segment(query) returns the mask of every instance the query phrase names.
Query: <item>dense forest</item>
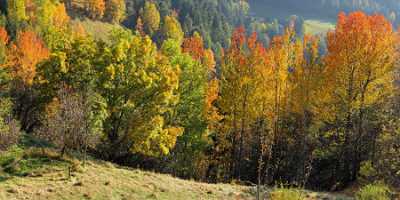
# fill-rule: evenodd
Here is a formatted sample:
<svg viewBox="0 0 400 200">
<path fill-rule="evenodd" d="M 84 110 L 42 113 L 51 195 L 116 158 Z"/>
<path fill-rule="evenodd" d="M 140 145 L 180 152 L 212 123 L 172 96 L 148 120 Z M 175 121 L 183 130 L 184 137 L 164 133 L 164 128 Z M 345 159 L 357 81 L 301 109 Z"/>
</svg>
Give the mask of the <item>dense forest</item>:
<svg viewBox="0 0 400 200">
<path fill-rule="evenodd" d="M 398 79 L 399 33 L 394 25 L 399 4 L 394 1 L 344 1 L 298 2 L 300 6 L 337 16 L 337 27 L 322 37 L 304 34 L 302 17 L 288 16 L 287 20 L 262 20 L 251 15 L 248 2 L 240 0 L 45 0 L 1 0 L 0 34 L 0 152 L 14 148 L 22 138 L 28 135 L 55 145 L 61 155 L 77 152 L 123 165 L 132 166 L 205 182 L 232 182 L 271 185 L 284 184 L 312 189 L 338 191 L 354 183 L 366 184 L 379 181 L 395 188 L 400 187 L 400 116 Z M 85 19 L 115 26 L 105 40 L 93 38 L 81 22 Z M 292 1 L 279 1 L 280 7 L 298 6 Z M 345 13 L 338 10 L 351 11 L 360 9 L 365 10 Z M 264 4 L 279 4 L 275 0 Z"/>
</svg>

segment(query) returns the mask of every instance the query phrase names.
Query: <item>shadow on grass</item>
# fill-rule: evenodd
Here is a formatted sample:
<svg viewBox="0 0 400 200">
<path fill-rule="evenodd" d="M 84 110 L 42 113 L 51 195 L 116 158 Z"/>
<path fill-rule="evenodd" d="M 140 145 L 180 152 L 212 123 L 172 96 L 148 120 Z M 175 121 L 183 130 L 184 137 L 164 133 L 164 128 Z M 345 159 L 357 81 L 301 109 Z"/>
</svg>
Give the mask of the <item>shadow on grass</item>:
<svg viewBox="0 0 400 200">
<path fill-rule="evenodd" d="M 18 146 L 25 149 L 33 147 L 40 148 L 53 148 L 56 147 L 52 144 L 43 140 L 37 138 L 31 135 L 25 134 L 21 136 L 21 138 Z"/>
<path fill-rule="evenodd" d="M 7 181 L 10 177 L 2 175 L 0 175 L 0 183 L 3 182 Z"/>
</svg>

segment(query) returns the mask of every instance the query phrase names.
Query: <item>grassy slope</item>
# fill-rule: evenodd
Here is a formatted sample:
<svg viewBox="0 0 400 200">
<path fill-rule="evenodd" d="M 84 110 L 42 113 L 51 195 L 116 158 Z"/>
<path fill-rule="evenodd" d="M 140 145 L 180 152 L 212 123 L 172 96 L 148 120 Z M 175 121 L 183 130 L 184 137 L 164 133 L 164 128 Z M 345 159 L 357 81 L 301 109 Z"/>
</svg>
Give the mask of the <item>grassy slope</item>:
<svg viewBox="0 0 400 200">
<path fill-rule="evenodd" d="M 54 200 L 61 199 L 71 200 L 86 199 L 106 200 L 117 199 L 190 199 L 234 199 L 237 197 L 243 197 L 240 199 L 247 199 L 251 196 L 246 192 L 246 187 L 227 185 L 214 185 L 199 183 L 177 179 L 170 176 L 135 170 L 130 170 L 118 168 L 110 164 L 90 162 L 82 172 L 74 173 L 70 180 L 65 170 L 56 170 L 50 173 L 46 173 L 39 177 L 15 177 L 0 183 L 0 199 L 50 199 Z"/>
<path fill-rule="evenodd" d="M 255 199 L 254 194 L 255 188 L 243 186 L 226 184 L 208 184 L 178 179 L 171 176 L 122 167 L 106 162 L 95 160 L 88 161 L 85 167 L 82 167 L 82 163 L 74 158 L 66 157 L 60 157 L 55 151 L 47 151 L 43 155 L 41 149 L 37 149 L 31 150 L 24 150 L 18 149 L 10 153 L 1 155 L 0 160 L 0 200 L 40 199 L 63 200 L 93 199 L 96 200 L 132 200 L 153 199 L 172 200 L 203 199 L 246 200 Z M 307 200 L 321 199 L 328 200 L 338 199 L 345 200 L 351 199 L 342 196 L 322 193 L 306 192 Z M 75 170 L 70 178 L 68 174 L 68 166 L 72 166 Z"/>
<path fill-rule="evenodd" d="M 86 32 L 88 34 L 96 39 L 106 41 L 108 40 L 109 35 L 113 29 L 124 29 L 121 25 L 108 23 L 99 21 L 95 21 L 88 19 L 84 18 L 86 19 L 74 19 L 72 22 L 73 26 L 79 23 L 82 25 Z"/>
<path fill-rule="evenodd" d="M 120 167 L 107 162 L 95 160 L 88 161 L 84 168 L 81 162 L 73 158 L 61 157 L 56 153 L 52 151 L 46 151 L 44 157 L 40 149 L 26 151 L 18 149 L 13 152 L 0 155 L 0 200 L 27 199 L 76 200 L 84 199 L 107 200 L 120 200 L 124 199 L 128 200 L 157 199 L 174 200 L 185 199 L 253 199 L 250 193 L 250 188 L 236 185 L 218 184 L 208 184 L 182 180 L 166 175 Z M 68 166 L 72 166 L 76 169 L 70 178 L 68 174 Z"/>
<path fill-rule="evenodd" d="M 321 21 L 313 19 L 308 19 L 310 20 L 305 20 L 304 24 L 305 28 L 305 32 L 308 34 L 318 35 L 326 33 L 326 32 L 335 28 L 335 26 L 333 23 Z"/>
<path fill-rule="evenodd" d="M 256 16 L 266 18 L 276 18 L 282 20 L 288 19 L 291 15 L 295 15 L 302 16 L 305 20 L 305 30 L 307 34 L 323 34 L 330 30 L 334 28 L 335 24 L 336 18 L 332 18 L 322 17 L 316 14 L 311 12 L 303 13 L 299 12 L 296 8 L 276 7 L 270 5 L 259 1 L 251 1 L 251 6 L 250 4 L 251 12 Z"/>
</svg>

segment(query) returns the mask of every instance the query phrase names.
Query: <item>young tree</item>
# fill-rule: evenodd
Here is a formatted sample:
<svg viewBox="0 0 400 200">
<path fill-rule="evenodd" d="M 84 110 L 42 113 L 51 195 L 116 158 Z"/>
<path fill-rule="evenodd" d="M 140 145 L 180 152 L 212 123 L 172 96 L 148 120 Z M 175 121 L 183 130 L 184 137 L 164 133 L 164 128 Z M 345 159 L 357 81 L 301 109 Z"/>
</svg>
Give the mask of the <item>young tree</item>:
<svg viewBox="0 0 400 200">
<path fill-rule="evenodd" d="M 257 38 L 255 33 L 247 39 L 244 28 L 240 27 L 233 33 L 231 46 L 223 57 L 221 67 L 220 95 L 217 101 L 220 111 L 223 115 L 221 129 L 217 137 L 227 141 L 220 143 L 227 146 L 221 146 L 220 148 L 227 148 L 230 156 L 226 158 L 230 163 L 228 164 L 229 168 L 225 169 L 227 173 L 231 173 L 229 176 L 240 180 L 244 164 L 243 162 L 248 155 L 245 155 L 247 144 L 251 135 L 251 127 L 262 114 L 263 109 L 260 109 L 260 101 L 263 69 L 265 65 L 265 50 L 261 44 L 257 42 Z"/>
<path fill-rule="evenodd" d="M 136 22 L 135 30 L 142 36 L 146 35 L 145 34 L 144 29 L 144 25 L 142 20 L 141 17 L 138 17 L 138 18 Z"/>
<path fill-rule="evenodd" d="M 57 92 L 57 96 L 46 106 L 46 112 L 42 127 L 35 133 L 40 137 L 58 145 L 61 150 L 61 155 L 70 150 L 75 150 L 84 154 L 86 160 L 86 154 L 88 147 L 94 148 L 99 141 L 98 139 L 103 132 L 103 123 L 105 115 L 101 115 L 99 107 L 101 105 L 99 97 L 97 94 L 88 92 L 85 94 L 86 91 L 81 91 L 80 93 L 74 92 L 74 89 L 65 85 Z"/>
<path fill-rule="evenodd" d="M 161 17 L 156 5 L 154 3 L 147 1 L 146 1 L 143 9 L 141 10 L 140 14 L 142 21 L 143 19 L 144 28 L 145 32 L 149 34 L 149 35 L 153 35 L 155 32 L 159 30 L 160 26 Z"/>
</svg>

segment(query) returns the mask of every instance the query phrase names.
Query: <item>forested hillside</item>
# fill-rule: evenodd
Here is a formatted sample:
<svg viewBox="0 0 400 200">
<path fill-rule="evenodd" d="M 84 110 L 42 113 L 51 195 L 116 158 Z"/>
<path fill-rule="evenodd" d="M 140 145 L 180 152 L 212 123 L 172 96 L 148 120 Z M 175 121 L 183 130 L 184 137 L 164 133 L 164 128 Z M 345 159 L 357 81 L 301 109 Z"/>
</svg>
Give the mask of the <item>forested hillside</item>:
<svg viewBox="0 0 400 200">
<path fill-rule="evenodd" d="M 275 17 L 285 18 L 289 15 L 296 15 L 304 17 L 331 21 L 335 21 L 338 13 L 342 11 L 347 12 L 358 11 L 358 10 L 366 12 L 370 14 L 377 13 L 383 14 L 396 25 L 400 22 L 400 3 L 396 0 L 358 0 L 354 1 L 346 0 L 300 0 L 302 1 L 294 0 L 282 0 L 278 1 L 272 0 L 250 0 L 250 4 L 256 13 L 264 17 L 277 18 Z M 281 12 L 283 14 L 277 14 Z"/>
<path fill-rule="evenodd" d="M 34 156 L 43 156 L 48 150 L 57 154 L 50 157 L 63 160 L 70 155 L 85 162 L 88 156 L 122 165 L 171 174 L 181 178 L 214 183 L 238 183 L 337 191 L 352 186 L 366 187 L 361 192 L 376 192 L 378 196 L 389 196 L 389 191 L 397 191 L 400 185 L 400 116 L 398 74 L 400 34 L 394 26 L 394 19 L 384 15 L 387 4 L 360 4 L 369 9 L 384 12 L 379 15 L 361 11 L 337 14 L 335 25 L 321 35 L 309 35 L 304 29 L 305 19 L 301 16 L 272 16 L 267 19 L 253 15 L 251 5 L 241 0 L 1 0 L 0 32 L 0 156 L 22 151 L 28 157 L 0 159 L 1 170 L 10 176 L 21 176 L 19 166 L 36 166 L 36 158 L 30 159 L 32 149 L 24 145 L 26 138 L 34 141 Z M 346 10 L 359 4 L 349 5 L 343 2 L 308 5 L 309 1 L 298 1 L 310 9 L 323 7 Z M 261 4 L 257 9 L 270 5 L 289 10 L 294 4 L 274 1 Z"/>
</svg>

